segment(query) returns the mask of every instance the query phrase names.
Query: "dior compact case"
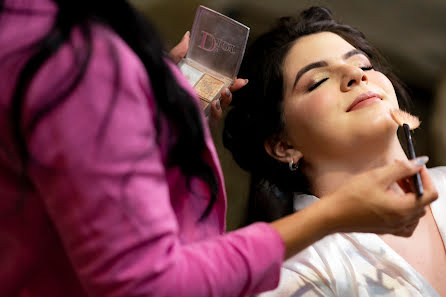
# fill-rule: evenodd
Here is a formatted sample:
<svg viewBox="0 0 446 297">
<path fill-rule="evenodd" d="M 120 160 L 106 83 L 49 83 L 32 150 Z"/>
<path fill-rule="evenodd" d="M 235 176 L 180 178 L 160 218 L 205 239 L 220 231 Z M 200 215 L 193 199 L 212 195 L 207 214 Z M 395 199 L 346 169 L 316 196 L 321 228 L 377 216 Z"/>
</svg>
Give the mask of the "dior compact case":
<svg viewBox="0 0 446 297">
<path fill-rule="evenodd" d="M 231 85 L 237 75 L 245 50 L 250 28 L 222 14 L 203 6 L 199 6 L 196 13 L 193 26 L 191 32 L 191 36 L 188 50 L 186 56 L 178 64 L 182 72 L 187 78 L 192 85 L 199 96 L 201 105 L 206 115 L 210 112 L 210 103 L 214 100 L 219 99 L 222 89 Z"/>
</svg>

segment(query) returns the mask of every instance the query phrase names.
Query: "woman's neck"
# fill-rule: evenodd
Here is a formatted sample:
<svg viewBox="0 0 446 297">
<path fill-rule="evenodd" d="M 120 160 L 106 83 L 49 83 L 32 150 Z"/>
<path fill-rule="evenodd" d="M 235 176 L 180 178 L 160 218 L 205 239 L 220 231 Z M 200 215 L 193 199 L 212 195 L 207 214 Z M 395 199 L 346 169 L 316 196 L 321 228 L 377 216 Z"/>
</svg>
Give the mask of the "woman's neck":
<svg viewBox="0 0 446 297">
<path fill-rule="evenodd" d="M 316 196 L 321 197 L 334 191 L 347 180 L 354 175 L 388 164 L 397 159 L 407 159 L 407 158 L 396 136 L 396 134 L 386 145 L 365 150 L 358 150 L 358 152 L 353 155 L 351 154 L 342 158 L 338 158 L 334 160 L 326 160 L 316 165 L 308 166 L 305 173 L 309 179 L 311 192 L 315 194 Z"/>
</svg>

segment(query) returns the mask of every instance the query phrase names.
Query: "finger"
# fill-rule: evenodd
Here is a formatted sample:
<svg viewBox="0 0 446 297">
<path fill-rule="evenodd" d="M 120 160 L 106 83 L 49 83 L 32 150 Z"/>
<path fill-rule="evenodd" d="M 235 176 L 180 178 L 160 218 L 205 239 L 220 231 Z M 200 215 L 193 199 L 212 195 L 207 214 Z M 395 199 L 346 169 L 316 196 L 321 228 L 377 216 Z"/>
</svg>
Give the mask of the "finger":
<svg viewBox="0 0 446 297">
<path fill-rule="evenodd" d="M 400 230 L 401 235 L 399 236 L 408 237 L 409 237 L 413 235 L 414 231 L 415 231 L 417 226 L 418 226 L 419 220 L 416 220 L 416 221 L 405 226 Z"/>
<path fill-rule="evenodd" d="M 418 210 L 415 214 L 415 216 L 414 220 L 418 220 L 422 218 L 422 217 L 426 215 L 426 210 L 424 207 L 419 209 Z"/>
<path fill-rule="evenodd" d="M 413 234 L 413 230 L 409 230 L 405 228 L 399 230 L 398 231 L 393 233 L 394 235 L 402 237 L 409 237 Z"/>
<path fill-rule="evenodd" d="M 405 226 L 410 225 L 416 223 L 425 215 L 426 215 L 426 209 L 423 207 L 419 208 L 415 208 L 417 209 L 411 211 L 410 214 L 405 216 L 402 222 L 403 225 Z"/>
<path fill-rule="evenodd" d="M 220 105 L 222 109 L 226 108 L 231 103 L 232 99 L 232 94 L 228 88 L 224 88 L 221 93 L 221 96 Z"/>
<path fill-rule="evenodd" d="M 425 206 L 431 203 L 437 199 L 438 197 L 438 192 L 437 192 L 434 184 L 429 174 L 427 169 L 423 166 L 422 171 L 421 169 L 420 174 L 424 190 L 424 194 L 421 197 L 417 202 L 423 206 Z"/>
<path fill-rule="evenodd" d="M 400 188 L 404 193 L 415 192 L 415 188 L 414 187 L 413 182 L 410 181 L 410 178 L 404 178 L 399 180 L 398 179 L 397 183 Z"/>
<path fill-rule="evenodd" d="M 413 175 L 422 169 L 422 165 L 428 162 L 428 157 L 424 156 L 423 157 L 419 157 L 413 160 L 397 160 L 392 164 L 384 166 L 375 170 L 378 181 L 384 183 L 387 188 L 393 183 L 399 181 L 399 180 Z"/>
<path fill-rule="evenodd" d="M 188 49 L 190 38 L 190 33 L 188 30 L 184 35 L 179 43 L 173 48 L 171 50 L 169 53 L 170 58 L 172 59 L 174 63 L 178 63 L 186 54 Z"/>
<path fill-rule="evenodd" d="M 215 101 L 211 103 L 211 112 L 210 123 L 211 125 L 215 125 L 217 122 L 221 120 L 222 116 L 222 112 L 220 100 L 216 99 L 218 100 L 213 100 Z"/>
<path fill-rule="evenodd" d="M 429 190 L 435 190 L 435 186 L 432 180 L 428 171 L 425 166 L 423 166 L 420 172 L 421 179 L 424 187 Z"/>
<path fill-rule="evenodd" d="M 406 237 L 410 237 L 412 234 L 414 230 L 414 228 L 410 228 L 406 227 L 409 225 L 405 225 L 401 227 L 390 233 L 397 236 Z"/>
<path fill-rule="evenodd" d="M 404 190 L 403 185 L 402 187 L 401 182 L 397 182 L 399 183 L 392 183 L 389 187 L 388 189 L 393 191 L 397 194 L 402 195 L 400 194 L 405 194 L 406 192 Z"/>
<path fill-rule="evenodd" d="M 230 91 L 233 92 L 238 90 L 243 87 L 248 83 L 248 79 L 244 79 L 236 78 L 233 83 L 230 87 Z"/>
</svg>

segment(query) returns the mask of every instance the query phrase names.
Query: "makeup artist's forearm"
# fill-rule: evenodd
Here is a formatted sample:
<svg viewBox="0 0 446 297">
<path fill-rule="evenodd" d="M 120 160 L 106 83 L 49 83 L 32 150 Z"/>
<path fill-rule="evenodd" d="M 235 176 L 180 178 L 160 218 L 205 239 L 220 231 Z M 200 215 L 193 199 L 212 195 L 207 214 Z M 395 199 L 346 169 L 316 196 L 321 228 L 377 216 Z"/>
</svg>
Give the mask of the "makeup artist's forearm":
<svg viewBox="0 0 446 297">
<path fill-rule="evenodd" d="M 335 231 L 331 229 L 331 223 L 329 217 L 326 215 L 330 213 L 328 210 L 326 201 L 321 200 L 302 210 L 275 221 L 271 223 L 271 226 L 275 228 L 281 236 L 284 242 L 286 249 L 286 253 L 285 257 L 287 258 L 301 251 L 310 245 Z"/>
</svg>

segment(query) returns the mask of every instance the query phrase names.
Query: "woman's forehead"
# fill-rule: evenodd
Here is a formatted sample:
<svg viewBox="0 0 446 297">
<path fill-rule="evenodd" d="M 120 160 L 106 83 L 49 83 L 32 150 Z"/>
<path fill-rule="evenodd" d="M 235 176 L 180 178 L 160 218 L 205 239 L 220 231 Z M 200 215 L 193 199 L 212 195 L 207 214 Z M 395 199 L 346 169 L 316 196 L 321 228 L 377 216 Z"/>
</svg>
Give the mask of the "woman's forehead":
<svg viewBox="0 0 446 297">
<path fill-rule="evenodd" d="M 327 61 L 334 59 L 342 58 L 343 55 L 355 48 L 341 37 L 335 33 L 329 32 L 320 32 L 299 38 L 292 46 L 285 59 L 285 65 L 292 63 L 293 67 L 304 66 L 310 63 L 321 61 Z"/>
</svg>

